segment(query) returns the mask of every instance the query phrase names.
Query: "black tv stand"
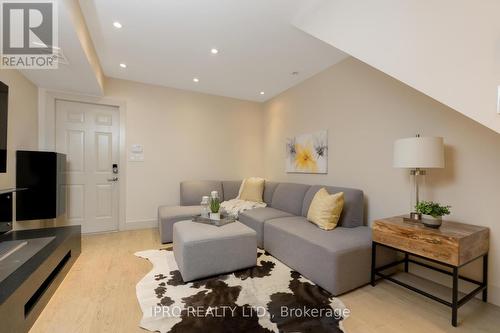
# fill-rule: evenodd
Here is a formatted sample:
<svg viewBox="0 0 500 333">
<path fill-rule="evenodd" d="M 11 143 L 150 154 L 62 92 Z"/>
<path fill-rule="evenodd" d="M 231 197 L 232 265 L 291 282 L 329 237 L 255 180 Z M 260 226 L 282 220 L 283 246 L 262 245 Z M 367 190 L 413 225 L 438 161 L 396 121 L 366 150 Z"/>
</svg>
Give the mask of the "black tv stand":
<svg viewBox="0 0 500 333">
<path fill-rule="evenodd" d="M 0 262 L 7 259 L 10 255 L 14 254 L 15 252 L 28 244 L 28 241 L 24 240 L 13 240 L 11 241 L 6 241 L 0 242 Z"/>
<path fill-rule="evenodd" d="M 12 230 L 13 210 L 13 193 L 26 190 L 26 188 L 8 188 L 6 189 L 0 189 L 0 234 L 7 232 Z"/>
<path fill-rule="evenodd" d="M 0 313 L 1 331 L 8 333 L 27 333 L 81 252 L 81 226 L 75 226 L 63 227 L 11 231 L 0 236 L 0 243 L 15 241 L 27 242 L 0 262 Z"/>
</svg>

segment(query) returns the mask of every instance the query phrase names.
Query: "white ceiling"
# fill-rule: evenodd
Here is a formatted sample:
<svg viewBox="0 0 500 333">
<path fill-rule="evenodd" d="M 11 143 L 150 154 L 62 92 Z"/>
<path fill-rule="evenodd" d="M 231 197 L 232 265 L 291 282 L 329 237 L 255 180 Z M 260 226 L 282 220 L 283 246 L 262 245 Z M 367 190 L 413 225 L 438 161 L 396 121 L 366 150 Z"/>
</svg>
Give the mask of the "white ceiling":
<svg viewBox="0 0 500 333">
<path fill-rule="evenodd" d="M 25 76 L 39 87 L 54 90 L 59 90 L 84 94 L 95 95 L 102 95 L 101 88 L 85 54 L 81 45 L 68 9 L 65 1 L 58 1 L 58 28 L 59 41 L 58 45 L 61 49 L 65 57 L 68 61 L 68 64 L 59 64 L 57 70 L 42 70 L 38 69 L 32 70 L 21 70 L 22 74 Z"/>
<path fill-rule="evenodd" d="M 291 23 L 308 2 L 303 0 L 80 0 L 80 4 L 101 63 L 106 76 L 123 79 L 255 101 L 264 101 L 345 58 L 346 54 L 293 27 Z M 113 27 L 113 21 L 119 21 L 123 26 L 122 30 Z M 220 50 L 218 55 L 212 55 L 209 50 L 214 47 Z M 125 70 L 118 66 L 123 62 L 128 66 Z M 193 83 L 193 77 L 199 77 L 200 83 Z M 259 91 L 265 91 L 265 95 L 260 95 Z M 296 70 L 299 75 L 291 75 Z"/>
</svg>

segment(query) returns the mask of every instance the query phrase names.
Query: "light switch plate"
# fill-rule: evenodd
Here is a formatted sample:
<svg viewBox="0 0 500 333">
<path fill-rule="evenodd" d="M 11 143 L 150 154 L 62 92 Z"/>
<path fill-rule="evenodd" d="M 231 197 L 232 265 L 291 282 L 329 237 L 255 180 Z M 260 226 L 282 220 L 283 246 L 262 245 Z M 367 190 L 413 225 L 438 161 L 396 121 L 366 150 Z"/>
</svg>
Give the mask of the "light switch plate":
<svg viewBox="0 0 500 333">
<path fill-rule="evenodd" d="M 142 154 L 131 154 L 129 157 L 129 161 L 134 162 L 143 162 L 144 160 L 144 155 Z"/>
<path fill-rule="evenodd" d="M 143 153 L 144 149 L 143 150 L 143 145 L 139 144 L 132 144 L 131 147 L 130 151 L 133 153 L 137 154 L 142 153 Z"/>
</svg>

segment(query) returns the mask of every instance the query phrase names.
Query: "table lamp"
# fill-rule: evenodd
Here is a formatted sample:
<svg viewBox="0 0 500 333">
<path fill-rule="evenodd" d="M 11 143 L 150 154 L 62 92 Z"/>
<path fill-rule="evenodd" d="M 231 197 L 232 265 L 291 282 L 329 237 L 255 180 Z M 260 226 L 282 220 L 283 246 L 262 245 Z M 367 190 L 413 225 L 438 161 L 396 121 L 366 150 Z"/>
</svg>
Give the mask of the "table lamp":
<svg viewBox="0 0 500 333">
<path fill-rule="evenodd" d="M 394 146 L 393 166 L 396 168 L 403 168 L 410 169 L 410 175 L 414 176 L 415 188 L 415 194 L 416 204 L 419 204 L 419 176 L 427 174 L 426 173 L 425 169 L 434 168 L 444 168 L 444 141 L 442 137 L 421 137 L 417 133 L 416 137 L 399 139 L 395 141 Z M 421 220 L 421 215 L 415 212 L 410 212 L 410 218 L 416 220 Z"/>
</svg>

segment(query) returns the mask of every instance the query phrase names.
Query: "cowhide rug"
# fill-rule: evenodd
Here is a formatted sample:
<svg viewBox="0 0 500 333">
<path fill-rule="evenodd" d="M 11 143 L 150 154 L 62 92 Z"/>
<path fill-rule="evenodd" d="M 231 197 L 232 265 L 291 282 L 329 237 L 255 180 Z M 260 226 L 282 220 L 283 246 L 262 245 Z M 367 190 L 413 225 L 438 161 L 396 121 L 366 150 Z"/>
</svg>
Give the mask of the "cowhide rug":
<svg viewBox="0 0 500 333">
<path fill-rule="evenodd" d="M 171 248 L 159 250 L 149 250 L 136 253 L 137 256 L 147 259 L 153 264 L 153 269 L 136 285 L 136 292 L 143 314 L 140 326 L 150 331 L 169 332 L 250 332 L 254 333 L 265 332 L 343 332 L 342 321 L 350 314 L 341 301 L 288 267 L 269 254 L 259 250 L 257 266 L 232 273 L 189 283 L 183 282 Z"/>
</svg>

